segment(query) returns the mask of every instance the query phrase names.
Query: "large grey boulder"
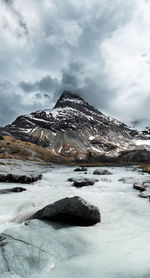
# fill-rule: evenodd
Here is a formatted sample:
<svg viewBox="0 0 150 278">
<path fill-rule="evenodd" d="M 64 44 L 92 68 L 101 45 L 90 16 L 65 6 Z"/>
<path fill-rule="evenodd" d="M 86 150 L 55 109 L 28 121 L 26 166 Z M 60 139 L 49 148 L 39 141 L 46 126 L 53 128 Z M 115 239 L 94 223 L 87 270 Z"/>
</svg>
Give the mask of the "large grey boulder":
<svg viewBox="0 0 150 278">
<path fill-rule="evenodd" d="M 83 230 L 79 229 L 77 235 L 75 233 L 73 229 L 69 229 L 65 226 L 58 227 L 56 222 L 55 226 L 49 224 L 44 221 L 37 220 L 33 220 L 25 225 L 21 225 L 17 227 L 10 228 L 4 231 L 0 236 L 0 278 L 43 278 L 56 277 L 63 277 L 57 273 L 55 274 L 60 265 L 69 260 L 74 256 L 78 256 L 86 252 L 86 248 Z M 79 233 L 81 239 L 79 241 Z"/>
<path fill-rule="evenodd" d="M 81 198 L 77 196 L 74 197 L 61 199 L 52 204 L 51 204 L 36 212 L 32 217 L 32 219 L 45 219 L 53 221 L 57 221 L 75 225 L 82 226 L 88 226 L 93 225 L 101 221 L 99 209 Z"/>
</svg>

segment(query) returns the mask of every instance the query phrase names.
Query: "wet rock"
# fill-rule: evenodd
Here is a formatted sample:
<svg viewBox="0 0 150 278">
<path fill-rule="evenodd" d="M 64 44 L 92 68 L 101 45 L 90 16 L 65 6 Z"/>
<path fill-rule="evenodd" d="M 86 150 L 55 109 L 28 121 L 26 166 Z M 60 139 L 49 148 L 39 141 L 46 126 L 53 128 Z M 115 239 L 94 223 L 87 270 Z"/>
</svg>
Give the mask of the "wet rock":
<svg viewBox="0 0 150 278">
<path fill-rule="evenodd" d="M 100 213 L 98 208 L 92 205 L 78 196 L 77 196 L 70 198 L 66 198 L 59 200 L 54 203 L 49 205 L 38 211 L 32 216 L 32 219 L 44 219 L 48 220 L 61 222 L 73 225 L 82 226 L 88 226 L 93 225 L 101 221 Z"/>
<path fill-rule="evenodd" d="M 69 177 L 67 181 L 70 182 L 74 182 L 82 180 L 89 180 L 97 182 L 99 181 L 99 179 L 87 178 L 82 177 L 78 178 L 71 177 L 70 179 Z"/>
<path fill-rule="evenodd" d="M 144 182 L 143 183 L 143 187 L 147 189 L 150 188 L 150 181 L 149 180 Z"/>
<path fill-rule="evenodd" d="M 70 182 L 74 182 L 75 179 L 73 178 L 68 178 L 68 180 L 66 181 Z"/>
<path fill-rule="evenodd" d="M 13 193 L 17 193 L 21 192 L 26 191 L 26 189 L 21 187 L 12 187 L 14 188 L 9 188 L 0 190 L 0 194 L 6 194 Z"/>
<path fill-rule="evenodd" d="M 79 168 L 75 168 L 74 171 L 75 172 L 86 172 L 87 170 L 87 168 L 85 167 L 77 167 Z"/>
<path fill-rule="evenodd" d="M 126 178 L 122 177 L 124 178 L 121 178 L 117 181 L 120 181 L 124 183 L 126 183 Z"/>
<path fill-rule="evenodd" d="M 140 194 L 138 196 L 142 198 L 148 198 L 150 201 L 150 182 L 148 179 L 148 181 L 136 183 L 133 184 L 133 188 L 140 191 Z"/>
<path fill-rule="evenodd" d="M 95 184 L 95 180 L 93 179 L 88 179 L 84 178 L 86 179 L 79 179 L 74 181 L 72 185 L 76 187 L 78 187 L 91 186 Z"/>
<path fill-rule="evenodd" d="M 143 186 L 143 184 L 139 183 L 134 183 L 133 186 L 133 188 L 142 192 L 146 190 Z"/>
<path fill-rule="evenodd" d="M 68 260 L 74 256 L 78 256 L 83 254 L 87 251 L 88 247 L 85 246 L 84 233 L 81 236 L 81 240 L 79 240 L 79 235 L 74 233 L 74 229 L 66 229 L 66 226 L 63 226 L 58 223 L 54 223 L 54 225 L 50 225 L 47 221 L 34 220 L 27 222 L 27 225 L 22 225 L 18 227 L 9 228 L 3 232 L 0 236 L 0 277 L 3 278 L 10 277 L 19 278 L 46 278 L 51 276 L 54 267 L 59 265 L 59 262 L 62 262 Z M 65 277 L 60 274 L 60 276 L 56 274 L 57 277 Z"/>
<path fill-rule="evenodd" d="M 70 178 L 69 177 L 68 182 L 73 182 L 73 183 L 72 185 L 76 187 L 80 187 L 94 185 L 96 181 L 97 182 L 99 181 L 98 179 L 84 178 Z"/>
<path fill-rule="evenodd" d="M 95 170 L 94 170 L 93 174 L 96 175 L 111 175 L 112 173 L 110 171 L 106 170 L 101 170 L 97 169 Z"/>
<path fill-rule="evenodd" d="M 150 194 L 148 194 L 141 192 L 138 196 L 141 198 L 146 198 L 144 199 L 150 198 Z"/>
<path fill-rule="evenodd" d="M 27 161 L 23 161 L 18 159 L 0 159 L 0 182 L 4 182 L 21 183 L 30 183 L 35 182 L 41 179 L 42 178 L 42 174 L 50 170 L 48 169 L 51 168 L 51 164 L 47 163 L 47 164 L 40 162 Z"/>
<path fill-rule="evenodd" d="M 82 180 L 76 181 L 72 184 L 72 186 L 80 188 L 81 187 L 87 186 L 91 186 L 95 184 L 95 181 L 93 180 L 87 180 L 89 179 L 85 180 L 86 179 Z"/>
<path fill-rule="evenodd" d="M 28 175 L 30 174 L 23 175 L 9 174 L 1 173 L 0 176 L 0 182 L 4 182 L 17 183 L 24 183 L 22 184 L 30 183 L 40 180 L 42 176 L 41 174 L 39 175 Z"/>
</svg>

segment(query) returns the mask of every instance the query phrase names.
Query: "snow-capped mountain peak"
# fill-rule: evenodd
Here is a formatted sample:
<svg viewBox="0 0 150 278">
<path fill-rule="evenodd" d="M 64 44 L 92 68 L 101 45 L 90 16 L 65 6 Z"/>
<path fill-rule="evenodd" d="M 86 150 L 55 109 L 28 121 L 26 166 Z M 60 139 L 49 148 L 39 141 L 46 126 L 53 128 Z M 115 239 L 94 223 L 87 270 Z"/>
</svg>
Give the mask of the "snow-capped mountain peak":
<svg viewBox="0 0 150 278">
<path fill-rule="evenodd" d="M 131 129 L 124 124 L 103 114 L 90 105 L 82 98 L 76 94 L 68 91 L 64 91 L 56 103 L 53 109 L 40 110 L 27 115 L 20 116 L 11 124 L 3 128 L 3 132 L 25 141 L 29 141 L 49 148 L 56 153 L 60 153 L 66 156 L 74 156 L 80 158 L 85 156 L 90 153 L 90 155 L 102 155 L 107 154 L 108 156 L 117 155 L 122 150 L 132 148 L 134 139 L 140 136 L 136 130 Z"/>
</svg>

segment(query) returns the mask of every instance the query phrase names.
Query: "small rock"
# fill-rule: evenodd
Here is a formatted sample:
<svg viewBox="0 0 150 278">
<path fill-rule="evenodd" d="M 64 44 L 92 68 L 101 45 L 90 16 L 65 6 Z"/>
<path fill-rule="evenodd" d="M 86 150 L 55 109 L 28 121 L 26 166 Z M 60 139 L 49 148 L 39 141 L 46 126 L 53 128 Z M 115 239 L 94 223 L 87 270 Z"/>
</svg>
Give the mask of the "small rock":
<svg viewBox="0 0 150 278">
<path fill-rule="evenodd" d="M 124 183 L 126 182 L 126 178 L 121 178 L 117 181 L 120 181 Z"/>
<path fill-rule="evenodd" d="M 150 181 L 149 180 L 144 182 L 142 183 L 144 184 L 142 184 L 144 188 L 147 188 L 145 189 L 150 188 Z"/>
<path fill-rule="evenodd" d="M 5 194 L 14 193 L 18 193 L 24 191 L 26 191 L 26 189 L 21 187 L 16 187 L 12 188 L 4 189 L 0 190 L 0 194 Z"/>
<path fill-rule="evenodd" d="M 139 183 L 134 183 L 133 186 L 133 188 L 142 192 L 146 190 L 143 186 L 143 184 Z"/>
<path fill-rule="evenodd" d="M 94 185 L 96 181 L 97 182 L 99 181 L 98 179 L 84 178 L 70 178 L 69 177 L 68 182 L 73 182 L 73 183 L 72 185 L 76 187 L 81 187 L 85 186 Z"/>
<path fill-rule="evenodd" d="M 68 178 L 67 182 L 68 180 L 68 182 L 72 182 L 76 179 L 72 178 Z"/>
<path fill-rule="evenodd" d="M 75 167 L 74 172 L 83 172 L 81 171 L 86 172 L 87 170 L 87 168 L 85 167 L 78 167 L 80 168 L 76 168 Z"/>
<path fill-rule="evenodd" d="M 97 169 L 95 170 L 94 170 L 93 174 L 96 175 L 111 175 L 112 173 L 110 171 L 106 170 L 101 170 Z"/>
<path fill-rule="evenodd" d="M 59 200 L 54 203 L 49 205 L 38 211 L 32 216 L 32 219 L 44 219 L 53 221 L 57 221 L 73 225 L 82 226 L 88 226 L 93 225 L 101 221 L 101 217 L 100 214 L 99 209 L 81 198 L 77 196 L 70 198 L 66 198 Z"/>
<path fill-rule="evenodd" d="M 147 194 L 144 192 L 145 193 L 141 192 L 138 196 L 141 198 L 150 198 L 150 194 Z"/>
</svg>

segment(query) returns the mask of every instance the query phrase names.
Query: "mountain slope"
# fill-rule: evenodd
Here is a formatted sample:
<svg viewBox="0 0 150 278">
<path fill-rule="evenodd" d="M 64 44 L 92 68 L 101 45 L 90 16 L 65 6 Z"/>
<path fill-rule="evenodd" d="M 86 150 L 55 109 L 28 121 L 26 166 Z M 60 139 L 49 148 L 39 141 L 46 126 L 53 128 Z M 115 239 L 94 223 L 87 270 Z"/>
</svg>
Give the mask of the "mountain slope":
<svg viewBox="0 0 150 278">
<path fill-rule="evenodd" d="M 55 153 L 50 150 L 36 145 L 29 142 L 24 142 L 8 136 L 0 136 L 0 159 L 14 159 L 26 161 L 42 162 L 57 163 L 64 164 L 69 162 L 70 161 L 66 158 L 60 155 Z"/>
<path fill-rule="evenodd" d="M 134 145 L 133 139 L 140 136 L 136 130 L 131 129 L 124 124 L 103 114 L 91 106 L 83 99 L 77 95 L 68 91 L 64 91 L 53 109 L 47 109 L 18 117 L 13 123 L 3 128 L 3 134 L 11 135 L 18 139 L 31 142 L 48 148 L 57 153 L 67 156 L 73 156 L 81 159 L 87 155 L 104 155 L 112 156 L 117 155 L 121 150 L 131 149 Z"/>
</svg>

